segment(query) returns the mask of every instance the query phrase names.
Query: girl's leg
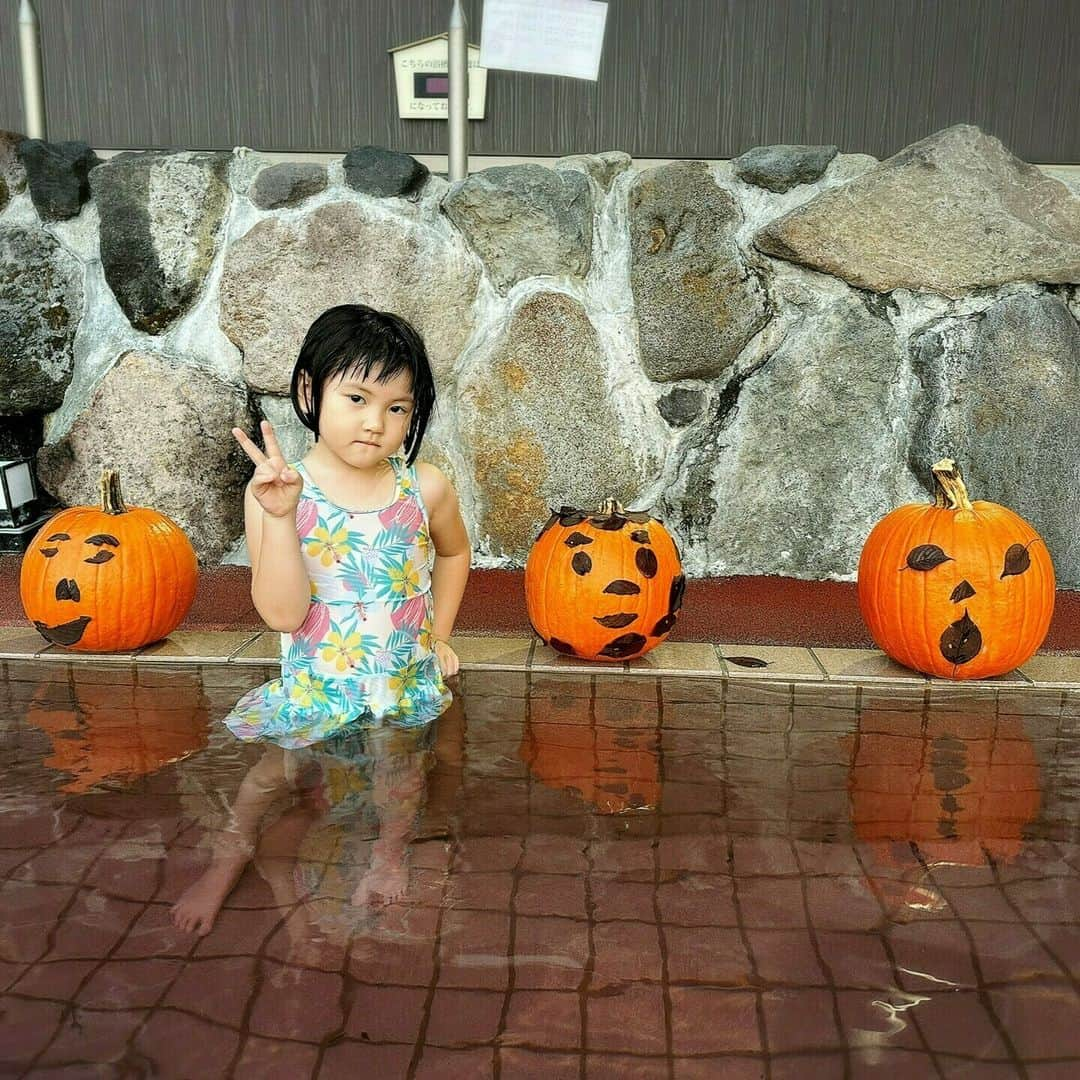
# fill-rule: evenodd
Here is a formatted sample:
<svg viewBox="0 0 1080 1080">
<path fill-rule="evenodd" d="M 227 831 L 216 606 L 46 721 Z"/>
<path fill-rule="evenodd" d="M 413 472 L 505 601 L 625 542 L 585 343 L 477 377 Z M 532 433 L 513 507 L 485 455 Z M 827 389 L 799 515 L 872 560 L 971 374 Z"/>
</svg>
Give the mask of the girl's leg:
<svg viewBox="0 0 1080 1080">
<path fill-rule="evenodd" d="M 416 822 L 424 797 L 426 766 L 433 755 L 417 747 L 418 733 L 381 729 L 372 733 L 371 746 L 373 761 L 373 800 L 379 821 L 379 835 L 372 848 L 370 865 L 353 895 L 353 904 L 390 903 L 400 898 L 408 889 L 407 847 L 415 832 Z"/>
<path fill-rule="evenodd" d="M 198 880 L 186 889 L 172 909 L 172 921 L 179 929 L 203 936 L 209 932 L 224 901 L 235 885 L 255 850 L 259 822 L 276 797 L 287 788 L 283 749 L 270 744 L 262 757 L 244 777 L 233 805 L 228 825 L 215 839 L 211 864 Z"/>
</svg>

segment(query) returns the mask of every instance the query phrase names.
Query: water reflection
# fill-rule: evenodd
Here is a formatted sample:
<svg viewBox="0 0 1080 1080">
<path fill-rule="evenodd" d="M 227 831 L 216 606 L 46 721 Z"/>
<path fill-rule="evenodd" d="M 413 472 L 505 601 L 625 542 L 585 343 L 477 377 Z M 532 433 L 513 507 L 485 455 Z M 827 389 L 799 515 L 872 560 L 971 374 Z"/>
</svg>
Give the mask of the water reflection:
<svg viewBox="0 0 1080 1080">
<path fill-rule="evenodd" d="M 468 672 L 451 710 L 426 732 L 379 731 L 294 753 L 239 743 L 214 722 L 263 671 L 129 672 L 127 683 L 99 686 L 79 667 L 45 685 L 29 664 L 1 683 L 0 757 L 5 780 L 0 819 L 0 896 L 7 916 L 0 949 L 8 1012 L 28 1050 L 3 1049 L 18 1069 L 79 1066 L 89 1053 L 121 1075 L 125 1061 L 184 1075 L 364 1073 L 383 1075 L 545 1074 L 857 1075 L 880 1068 L 925 1075 L 1080 1065 L 1077 925 L 1080 708 L 1071 696 L 969 692 L 927 700 L 869 687 Z M 176 742 L 148 736 L 189 710 Z M 78 756 L 62 757 L 57 742 L 78 745 Z"/>
</svg>

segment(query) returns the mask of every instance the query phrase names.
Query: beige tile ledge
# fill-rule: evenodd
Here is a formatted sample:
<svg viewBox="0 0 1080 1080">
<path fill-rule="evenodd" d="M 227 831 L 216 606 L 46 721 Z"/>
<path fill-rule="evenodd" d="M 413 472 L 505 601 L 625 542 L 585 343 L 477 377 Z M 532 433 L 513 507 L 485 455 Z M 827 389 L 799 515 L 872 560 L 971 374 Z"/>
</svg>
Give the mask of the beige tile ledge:
<svg viewBox="0 0 1080 1080">
<path fill-rule="evenodd" d="M 560 655 L 535 637 L 455 635 L 452 642 L 464 670 L 528 671 L 553 675 L 636 675 L 814 683 L 849 683 L 869 685 L 952 687 L 980 691 L 1009 688 L 1080 689 L 1080 655 L 1039 654 L 1020 669 L 994 679 L 956 683 L 927 677 L 899 666 L 878 650 L 674 642 L 665 642 L 642 657 L 628 662 L 592 663 Z M 71 652 L 45 642 L 35 630 L 27 627 L 0 627 L 0 659 L 109 663 L 183 663 L 253 665 L 273 664 L 279 657 L 279 634 L 271 631 L 177 631 L 165 640 L 131 654 L 96 654 Z"/>
</svg>

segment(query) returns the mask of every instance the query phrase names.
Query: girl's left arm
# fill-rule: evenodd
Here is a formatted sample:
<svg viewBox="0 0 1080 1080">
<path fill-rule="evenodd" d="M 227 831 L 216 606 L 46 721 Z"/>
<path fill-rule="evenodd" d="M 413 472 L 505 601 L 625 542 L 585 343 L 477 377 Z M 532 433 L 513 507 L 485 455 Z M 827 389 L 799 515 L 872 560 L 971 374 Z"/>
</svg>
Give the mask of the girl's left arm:
<svg viewBox="0 0 1080 1080">
<path fill-rule="evenodd" d="M 452 665 L 444 665 L 444 673 L 453 674 L 457 669 L 456 659 L 448 645 L 464 591 L 471 563 L 471 543 L 462 517 L 456 492 L 447 477 L 433 465 L 425 463 L 419 471 L 423 497 L 428 513 L 429 531 L 436 554 L 432 575 L 432 592 L 434 609 L 433 636 L 444 644 L 452 659 Z M 445 671 L 445 666 L 454 667 L 454 672 Z"/>
</svg>

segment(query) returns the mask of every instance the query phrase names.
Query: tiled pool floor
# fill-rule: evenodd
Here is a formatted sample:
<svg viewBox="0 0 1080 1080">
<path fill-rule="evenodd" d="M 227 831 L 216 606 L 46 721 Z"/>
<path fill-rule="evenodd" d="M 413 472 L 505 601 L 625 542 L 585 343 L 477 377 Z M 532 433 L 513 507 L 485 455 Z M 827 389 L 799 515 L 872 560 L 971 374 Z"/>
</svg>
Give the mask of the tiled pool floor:
<svg viewBox="0 0 1080 1080">
<path fill-rule="evenodd" d="M 273 673 L 257 663 L 100 665 L 9 659 L 0 682 L 0 1075 L 76 1077 L 772 1077 L 1076 1077 L 1080 1065 L 1080 691 L 1011 680 L 971 687 L 924 680 L 759 678 L 721 668 L 689 675 L 565 672 L 522 662 L 520 670 L 465 670 L 455 683 L 456 701 L 428 737 L 370 738 L 279 762 L 260 747 L 239 744 L 216 722 L 245 690 Z M 287 782 L 261 785 L 259 849 L 204 937 L 176 928 L 170 909 L 216 857 L 237 851 L 237 791 L 282 766 Z M 394 841 L 412 839 L 402 864 Z"/>
</svg>

